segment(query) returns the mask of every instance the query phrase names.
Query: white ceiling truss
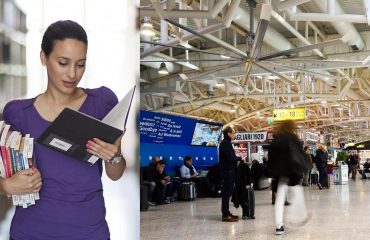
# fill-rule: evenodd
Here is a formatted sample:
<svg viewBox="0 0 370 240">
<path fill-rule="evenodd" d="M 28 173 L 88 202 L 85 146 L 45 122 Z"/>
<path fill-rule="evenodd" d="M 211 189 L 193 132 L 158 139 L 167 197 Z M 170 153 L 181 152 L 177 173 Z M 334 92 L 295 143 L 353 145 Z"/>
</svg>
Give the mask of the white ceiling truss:
<svg viewBox="0 0 370 240">
<path fill-rule="evenodd" d="M 142 36 L 141 53 L 141 109 L 211 120 L 233 125 L 241 131 L 252 131 L 267 130 L 271 128 L 267 121 L 274 108 L 306 107 L 306 119 L 298 124 L 309 131 L 319 131 L 341 138 L 342 142 L 370 140 L 370 117 L 370 21 L 369 0 L 284 0 L 256 1 L 255 9 L 251 0 L 164 0 L 141 1 L 140 14 L 141 23 L 149 17 L 157 34 L 153 37 Z M 162 61 L 166 63 L 169 74 L 163 77 L 157 73 Z"/>
</svg>

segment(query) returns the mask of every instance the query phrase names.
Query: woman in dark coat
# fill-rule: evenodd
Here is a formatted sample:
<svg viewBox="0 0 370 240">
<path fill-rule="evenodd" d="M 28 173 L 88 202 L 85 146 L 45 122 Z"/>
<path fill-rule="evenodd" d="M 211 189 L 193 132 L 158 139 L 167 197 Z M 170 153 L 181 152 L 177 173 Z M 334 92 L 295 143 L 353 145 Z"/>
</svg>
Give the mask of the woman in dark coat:
<svg viewBox="0 0 370 240">
<path fill-rule="evenodd" d="M 327 156 L 323 150 L 323 146 L 321 145 L 319 145 L 317 150 L 316 153 L 315 158 L 316 166 L 319 172 L 319 183 L 317 184 L 320 190 L 321 190 L 325 187 L 328 187 L 327 180 L 328 182 L 327 170 L 326 172 L 327 162 Z"/>
<path fill-rule="evenodd" d="M 287 194 L 289 185 L 293 194 L 291 201 L 293 206 L 295 204 L 300 204 L 300 215 L 307 219 L 307 216 L 304 199 L 303 190 L 299 183 L 303 175 L 303 172 L 308 170 L 308 166 L 305 167 L 306 162 L 303 151 L 303 148 L 296 134 L 295 135 L 296 125 L 294 121 L 288 120 L 279 123 L 274 129 L 274 139 L 271 144 L 268 153 L 267 173 L 269 177 L 275 177 L 278 181 L 278 185 L 274 209 L 275 213 L 276 235 L 280 235 L 284 233 L 283 220 L 284 204 Z"/>
</svg>

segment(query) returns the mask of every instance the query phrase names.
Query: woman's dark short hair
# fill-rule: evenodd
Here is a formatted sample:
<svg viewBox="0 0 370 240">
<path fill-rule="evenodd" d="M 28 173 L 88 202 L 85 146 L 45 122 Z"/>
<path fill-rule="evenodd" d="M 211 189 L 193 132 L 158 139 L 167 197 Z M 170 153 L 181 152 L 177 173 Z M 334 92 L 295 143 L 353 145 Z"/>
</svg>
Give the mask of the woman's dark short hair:
<svg viewBox="0 0 370 240">
<path fill-rule="evenodd" d="M 62 20 L 53 23 L 47 28 L 45 32 L 42 40 L 41 47 L 42 50 L 45 54 L 47 57 L 51 53 L 56 40 L 58 40 L 73 39 L 78 40 L 86 44 L 86 47 L 88 44 L 87 35 L 83 27 L 77 23 L 73 21 L 69 20 Z"/>
<path fill-rule="evenodd" d="M 184 158 L 184 162 L 191 160 L 192 160 L 192 157 L 190 156 L 185 156 Z"/>
</svg>

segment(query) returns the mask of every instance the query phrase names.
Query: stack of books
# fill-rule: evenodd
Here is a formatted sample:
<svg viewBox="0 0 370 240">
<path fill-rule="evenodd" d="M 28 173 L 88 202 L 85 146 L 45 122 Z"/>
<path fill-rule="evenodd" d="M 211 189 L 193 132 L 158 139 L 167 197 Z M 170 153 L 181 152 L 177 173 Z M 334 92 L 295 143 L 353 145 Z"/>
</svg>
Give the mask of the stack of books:
<svg viewBox="0 0 370 240">
<path fill-rule="evenodd" d="M 5 179 L 11 177 L 18 172 L 32 167 L 34 164 L 32 157 L 33 153 L 33 138 L 31 138 L 29 134 L 22 136 L 20 132 L 10 130 L 11 126 L 7 124 L 6 125 L 4 121 L 0 121 L 0 177 Z M 34 205 L 36 200 L 39 200 L 39 193 L 29 193 L 31 194 L 15 195 L 11 196 L 13 205 L 18 206 L 25 208 L 29 206 Z"/>
</svg>

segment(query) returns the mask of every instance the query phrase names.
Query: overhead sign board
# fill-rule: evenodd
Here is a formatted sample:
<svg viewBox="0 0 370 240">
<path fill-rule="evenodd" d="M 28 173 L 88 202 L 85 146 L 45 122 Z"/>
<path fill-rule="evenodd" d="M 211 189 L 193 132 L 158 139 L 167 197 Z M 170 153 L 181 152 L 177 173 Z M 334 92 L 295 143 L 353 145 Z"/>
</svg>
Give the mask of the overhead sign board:
<svg viewBox="0 0 370 240">
<path fill-rule="evenodd" d="M 284 109 L 274 109 L 273 112 L 273 120 L 275 121 L 294 120 L 305 120 L 305 108 L 288 108 Z"/>
</svg>

